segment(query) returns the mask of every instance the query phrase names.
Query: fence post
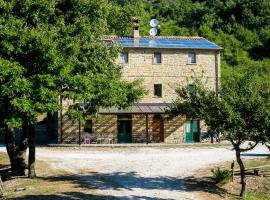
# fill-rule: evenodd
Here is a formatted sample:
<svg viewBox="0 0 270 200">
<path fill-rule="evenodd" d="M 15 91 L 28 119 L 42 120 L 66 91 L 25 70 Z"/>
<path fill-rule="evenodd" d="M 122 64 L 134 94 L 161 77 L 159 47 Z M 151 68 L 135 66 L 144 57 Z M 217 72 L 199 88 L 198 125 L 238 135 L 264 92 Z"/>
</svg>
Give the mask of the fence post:
<svg viewBox="0 0 270 200">
<path fill-rule="evenodd" d="M 232 164 L 231 162 L 231 166 L 232 178 L 232 183 L 234 180 L 234 169 L 235 161 L 233 160 Z"/>
<path fill-rule="evenodd" d="M 1 197 L 4 196 L 4 188 L 3 183 L 0 175 L 0 195 Z"/>
</svg>

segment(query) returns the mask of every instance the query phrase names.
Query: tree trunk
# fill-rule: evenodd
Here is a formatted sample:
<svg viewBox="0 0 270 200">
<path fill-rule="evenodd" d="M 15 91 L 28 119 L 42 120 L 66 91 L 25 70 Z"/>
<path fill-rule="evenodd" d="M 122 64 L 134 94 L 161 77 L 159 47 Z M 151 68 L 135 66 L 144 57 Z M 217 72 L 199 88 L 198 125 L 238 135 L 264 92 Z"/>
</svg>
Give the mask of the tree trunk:
<svg viewBox="0 0 270 200">
<path fill-rule="evenodd" d="M 6 126 L 5 129 L 5 141 L 7 150 L 11 165 L 11 169 L 14 174 L 19 176 L 23 176 L 25 175 L 26 163 L 25 158 L 27 146 L 27 132 L 26 132 L 23 130 L 21 138 L 19 142 L 18 147 L 16 146 L 15 135 L 14 130 L 13 130 Z"/>
<path fill-rule="evenodd" d="M 22 133 L 17 149 L 15 159 L 16 165 L 18 166 L 18 170 L 22 172 L 20 173 L 23 175 L 25 175 L 25 170 L 27 167 L 25 157 L 26 159 L 26 153 L 28 142 L 28 131 L 27 131 L 25 126 L 23 126 Z"/>
<path fill-rule="evenodd" d="M 245 171 L 245 167 L 242 161 L 240 156 L 240 152 L 239 148 L 237 148 L 235 149 L 236 153 L 236 158 L 240 168 L 241 180 L 241 190 L 240 195 L 241 197 L 245 197 L 246 193 L 246 180 Z"/>
<path fill-rule="evenodd" d="M 29 178 L 34 178 L 36 177 L 35 166 L 35 126 L 31 125 L 30 124 L 28 131 L 29 131 L 28 134 L 28 145 L 29 149 L 28 166 L 29 174 Z"/>
<path fill-rule="evenodd" d="M 11 168 L 12 172 L 15 172 L 16 166 L 14 161 L 15 159 L 16 150 L 15 141 L 15 134 L 13 130 L 7 126 L 5 126 L 5 142 L 8 155 L 10 160 Z"/>
</svg>

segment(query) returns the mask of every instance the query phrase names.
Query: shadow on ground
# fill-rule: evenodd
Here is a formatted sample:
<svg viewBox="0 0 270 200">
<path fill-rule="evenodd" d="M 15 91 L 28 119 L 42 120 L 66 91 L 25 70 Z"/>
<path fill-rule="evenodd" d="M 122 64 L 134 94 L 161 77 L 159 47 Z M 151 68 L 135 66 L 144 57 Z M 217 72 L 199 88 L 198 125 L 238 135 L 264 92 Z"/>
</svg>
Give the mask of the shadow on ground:
<svg viewBox="0 0 270 200">
<path fill-rule="evenodd" d="M 127 190 L 131 191 L 135 189 L 152 190 L 162 190 L 178 192 L 189 192 L 204 191 L 221 196 L 224 196 L 225 190 L 217 186 L 214 182 L 210 177 L 201 179 L 192 176 L 184 178 L 180 178 L 170 177 L 169 176 L 152 178 L 153 177 L 143 177 L 134 172 L 127 173 L 119 172 L 114 173 L 94 173 L 82 175 L 59 176 L 57 177 L 39 177 L 39 178 L 50 182 L 59 181 L 70 181 L 77 185 L 78 188 L 88 189 L 109 190 Z M 27 195 L 16 198 L 17 200 L 48 199 L 64 199 L 68 200 L 79 199 L 91 199 L 95 200 L 106 199 L 118 199 L 122 200 L 127 199 L 152 200 L 156 199 L 159 200 L 171 200 L 168 198 L 162 198 L 150 197 L 142 195 L 126 196 L 122 196 L 98 195 L 86 194 L 80 191 L 81 192 L 70 192 L 52 195 Z"/>
</svg>

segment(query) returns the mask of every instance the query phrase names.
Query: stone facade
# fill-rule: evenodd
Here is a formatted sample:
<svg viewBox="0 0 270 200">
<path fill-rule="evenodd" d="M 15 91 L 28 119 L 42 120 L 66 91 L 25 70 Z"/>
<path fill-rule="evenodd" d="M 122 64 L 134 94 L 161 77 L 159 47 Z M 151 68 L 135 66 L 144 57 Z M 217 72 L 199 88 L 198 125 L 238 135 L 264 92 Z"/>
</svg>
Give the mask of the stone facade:
<svg viewBox="0 0 270 200">
<path fill-rule="evenodd" d="M 130 81 L 137 79 L 143 79 L 143 84 L 149 93 L 141 100 L 141 103 L 155 103 L 172 102 L 176 97 L 175 89 L 179 86 L 184 86 L 193 83 L 195 79 L 197 79 L 210 89 L 216 90 L 216 82 L 217 75 L 220 80 L 220 70 L 219 62 L 220 56 L 219 51 L 209 50 L 188 50 L 152 49 L 124 49 L 123 51 L 128 53 L 128 63 L 123 65 L 123 78 Z M 154 96 L 154 84 L 162 84 L 162 97 L 160 98 Z M 196 52 L 196 64 L 189 64 L 187 61 L 189 52 Z M 154 59 L 153 57 L 155 52 L 161 53 L 161 63 L 154 63 Z M 121 65 L 121 58 L 119 57 L 117 62 Z"/>
<path fill-rule="evenodd" d="M 128 52 L 128 63 L 124 64 L 121 63 L 121 56 L 117 59 L 116 63 L 123 65 L 123 77 L 125 80 L 132 81 L 136 79 L 143 79 L 143 85 L 148 92 L 139 103 L 170 103 L 176 99 L 175 89 L 180 86 L 185 86 L 194 83 L 194 80 L 199 80 L 208 88 L 218 92 L 220 76 L 220 54 L 219 50 L 203 50 L 163 49 L 124 48 L 122 52 Z M 118 143 L 118 114 L 104 114 L 97 118 L 89 116 L 85 120 L 91 120 L 92 127 L 91 136 L 92 134 L 91 143 Z M 163 142 L 168 143 L 180 143 L 185 142 L 186 122 L 186 116 L 181 116 L 171 119 L 165 114 L 161 114 L 163 135 Z M 146 114 L 132 114 L 132 143 L 144 143 L 147 141 L 146 118 Z M 69 120 L 66 114 L 66 109 L 63 109 L 62 142 L 69 143 L 74 143 L 78 142 L 79 132 L 79 124 Z M 153 143 L 154 131 L 153 121 L 155 113 L 148 115 L 148 141 Z M 162 84 L 162 96 L 158 97 L 154 96 L 154 84 Z M 196 54 L 196 63 L 192 64 L 188 63 L 188 53 L 193 52 Z M 154 53 L 161 53 L 161 63 L 154 63 Z M 65 100 L 63 106 L 66 108 L 75 102 Z M 206 129 L 205 125 L 201 122 L 198 128 Z M 81 134 L 83 138 L 84 125 L 81 123 Z"/>
</svg>

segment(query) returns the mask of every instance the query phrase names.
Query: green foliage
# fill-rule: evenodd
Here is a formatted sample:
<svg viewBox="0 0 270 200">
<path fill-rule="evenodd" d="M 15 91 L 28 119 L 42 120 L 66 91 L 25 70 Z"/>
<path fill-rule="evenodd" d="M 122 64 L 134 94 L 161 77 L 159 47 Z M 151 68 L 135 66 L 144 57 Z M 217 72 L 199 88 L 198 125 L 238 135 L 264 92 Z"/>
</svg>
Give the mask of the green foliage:
<svg viewBox="0 0 270 200">
<path fill-rule="evenodd" d="M 231 141 L 233 144 L 238 145 L 246 141 L 265 141 L 265 138 L 269 138 L 268 132 L 270 125 L 270 87 L 268 66 L 263 64 L 260 65 L 245 67 L 232 71 L 228 75 L 223 77 L 221 92 L 218 97 L 213 91 L 208 90 L 201 85 L 197 86 L 196 94 L 189 94 L 186 87 L 177 89 L 177 91 L 179 98 L 174 103 L 174 105 L 171 110 L 171 114 L 174 116 L 179 115 L 186 115 L 191 118 L 196 118 L 203 119 L 211 131 L 222 132 L 225 138 Z M 240 150 L 245 151 L 245 149 L 241 149 Z"/>
<path fill-rule="evenodd" d="M 121 80 L 121 67 L 115 64 L 115 60 L 120 50 L 118 46 L 106 47 L 103 42 L 103 35 L 108 31 L 107 19 L 110 14 L 110 10 L 106 1 L 72 0 L 64 0 L 56 1 L 40 0 L 36 1 L 30 0 L 25 1 L 13 0 L 11 1 L 0 1 L 0 26 L 1 30 L 0 35 L 0 90 L 0 110 L 2 118 L 0 124 L 9 124 L 9 126 L 20 126 L 22 119 L 29 124 L 35 124 L 37 117 L 40 113 L 51 113 L 60 109 L 59 104 L 59 96 L 81 102 L 92 103 L 87 112 L 90 114 L 95 113 L 99 107 L 113 106 L 126 107 L 135 102 L 145 93 L 138 81 L 130 82 Z"/>
<path fill-rule="evenodd" d="M 126 36 L 131 35 L 130 20 L 131 16 L 137 16 L 141 18 L 141 35 L 148 35 L 149 25 L 150 18 L 154 16 L 160 21 L 160 35 L 170 36 L 202 36 L 214 42 L 224 48 L 224 52 L 222 57 L 224 65 L 233 66 L 250 63 L 254 60 L 270 59 L 270 4 L 268 0 L 230 0 L 224 1 L 218 0 L 208 1 L 204 0 L 198 1 L 185 0 L 180 2 L 176 0 L 149 0 L 132 1 L 134 2 L 119 0 L 111 0 L 112 7 L 110 16 L 108 14 L 109 28 L 109 33 L 113 33 Z M 270 64 L 269 60 L 266 61 Z"/>
<path fill-rule="evenodd" d="M 223 170 L 219 168 L 215 168 L 217 169 L 212 169 L 211 171 L 213 175 L 213 176 L 217 183 L 224 184 L 225 184 L 231 181 L 232 177 L 232 174 L 230 170 L 226 169 Z"/>
</svg>

